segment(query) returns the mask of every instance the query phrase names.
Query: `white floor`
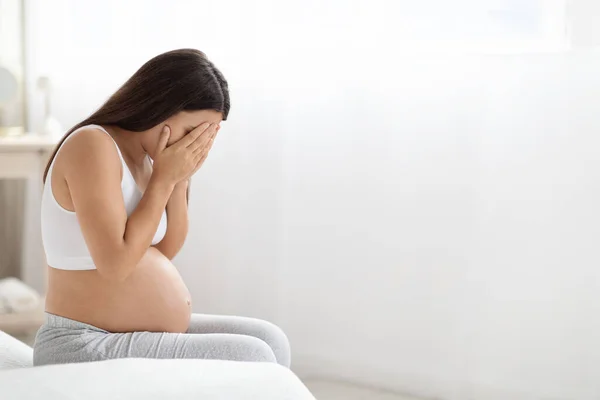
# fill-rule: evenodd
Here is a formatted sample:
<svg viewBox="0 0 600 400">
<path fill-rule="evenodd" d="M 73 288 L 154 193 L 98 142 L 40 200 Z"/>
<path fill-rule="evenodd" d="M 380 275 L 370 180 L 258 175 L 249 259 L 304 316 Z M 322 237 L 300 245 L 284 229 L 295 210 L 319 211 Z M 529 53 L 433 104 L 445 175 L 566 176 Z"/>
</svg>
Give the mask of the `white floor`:
<svg viewBox="0 0 600 400">
<path fill-rule="evenodd" d="M 304 382 L 317 400 L 420 400 L 416 398 L 387 392 L 383 392 L 369 389 L 348 384 L 321 380 L 305 380 Z"/>
</svg>

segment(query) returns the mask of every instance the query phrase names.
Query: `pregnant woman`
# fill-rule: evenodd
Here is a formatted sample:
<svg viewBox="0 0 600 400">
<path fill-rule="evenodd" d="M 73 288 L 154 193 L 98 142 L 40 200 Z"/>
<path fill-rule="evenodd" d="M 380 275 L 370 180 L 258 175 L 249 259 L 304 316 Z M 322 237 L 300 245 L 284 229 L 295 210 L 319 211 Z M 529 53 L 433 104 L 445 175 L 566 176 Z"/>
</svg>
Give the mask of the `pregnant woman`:
<svg viewBox="0 0 600 400">
<path fill-rule="evenodd" d="M 171 260 L 183 246 L 188 230 L 188 190 L 190 177 L 201 167 L 230 108 L 227 83 L 223 76 L 200 50 L 183 49 L 162 54 L 148 61 L 96 112 L 69 131 L 57 147 L 47 166 L 42 203 L 42 235 L 49 268 L 45 323 L 38 332 L 34 348 L 35 365 L 96 361 L 124 357 L 213 359 L 275 362 L 289 367 L 290 353 L 287 338 L 279 328 L 267 322 L 248 318 L 191 314 L 190 293 Z"/>
</svg>

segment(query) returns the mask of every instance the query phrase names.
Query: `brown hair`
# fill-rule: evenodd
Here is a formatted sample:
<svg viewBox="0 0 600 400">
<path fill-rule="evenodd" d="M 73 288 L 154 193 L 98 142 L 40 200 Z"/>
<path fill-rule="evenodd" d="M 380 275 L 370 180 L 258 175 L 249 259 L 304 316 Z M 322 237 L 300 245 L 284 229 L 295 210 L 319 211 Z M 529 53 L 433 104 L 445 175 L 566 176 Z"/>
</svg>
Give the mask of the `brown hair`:
<svg viewBox="0 0 600 400">
<path fill-rule="evenodd" d="M 49 168 L 58 150 L 68 136 L 81 127 L 92 124 L 99 125 L 113 125 L 126 130 L 138 132 L 150 129 L 181 111 L 206 110 L 214 110 L 223 113 L 223 120 L 226 120 L 230 109 L 230 102 L 227 82 L 221 73 L 202 52 L 194 49 L 181 49 L 164 53 L 153 58 L 147 62 L 115 93 L 95 112 L 83 121 L 71 128 L 59 142 L 48 162 L 43 177 L 45 183 Z"/>
</svg>

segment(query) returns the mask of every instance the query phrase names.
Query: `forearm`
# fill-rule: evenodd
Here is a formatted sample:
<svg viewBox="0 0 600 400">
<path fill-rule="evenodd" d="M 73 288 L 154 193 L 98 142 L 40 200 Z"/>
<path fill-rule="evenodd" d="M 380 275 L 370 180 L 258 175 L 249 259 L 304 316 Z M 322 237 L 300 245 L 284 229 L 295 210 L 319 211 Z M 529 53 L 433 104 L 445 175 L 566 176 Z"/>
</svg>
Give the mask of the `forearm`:
<svg viewBox="0 0 600 400">
<path fill-rule="evenodd" d="M 164 254 L 167 258 L 172 259 L 181 249 L 185 241 L 188 231 L 188 205 L 187 196 L 188 182 L 181 182 L 174 189 L 168 202 L 166 207 L 167 215 L 167 230 L 165 236 L 155 247 Z"/>
<path fill-rule="evenodd" d="M 123 243 L 120 254 L 121 262 L 121 273 L 126 277 L 136 266 L 152 243 L 153 238 L 158 227 L 163 213 L 173 191 L 173 185 L 164 182 L 157 179 L 153 175 L 142 198 L 133 212 L 128 218 L 124 234 Z"/>
</svg>

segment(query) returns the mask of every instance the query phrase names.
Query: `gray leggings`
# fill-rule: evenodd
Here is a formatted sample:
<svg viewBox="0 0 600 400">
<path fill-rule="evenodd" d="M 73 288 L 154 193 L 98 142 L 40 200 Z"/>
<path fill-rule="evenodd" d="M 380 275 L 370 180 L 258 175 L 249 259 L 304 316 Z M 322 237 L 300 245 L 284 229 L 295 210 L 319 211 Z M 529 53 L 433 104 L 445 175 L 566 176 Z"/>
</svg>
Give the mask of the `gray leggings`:
<svg viewBox="0 0 600 400">
<path fill-rule="evenodd" d="M 278 327 L 266 321 L 241 317 L 192 314 L 188 332 L 182 334 L 176 333 L 146 332 L 112 333 L 81 322 L 51 314 L 46 314 L 46 321 L 37 334 L 34 347 L 34 365 L 86 362 L 129 357 L 135 358 L 200 359 L 214 359 L 240 361 L 273 362 L 289 367 L 290 363 L 290 351 L 288 339 Z"/>
</svg>

